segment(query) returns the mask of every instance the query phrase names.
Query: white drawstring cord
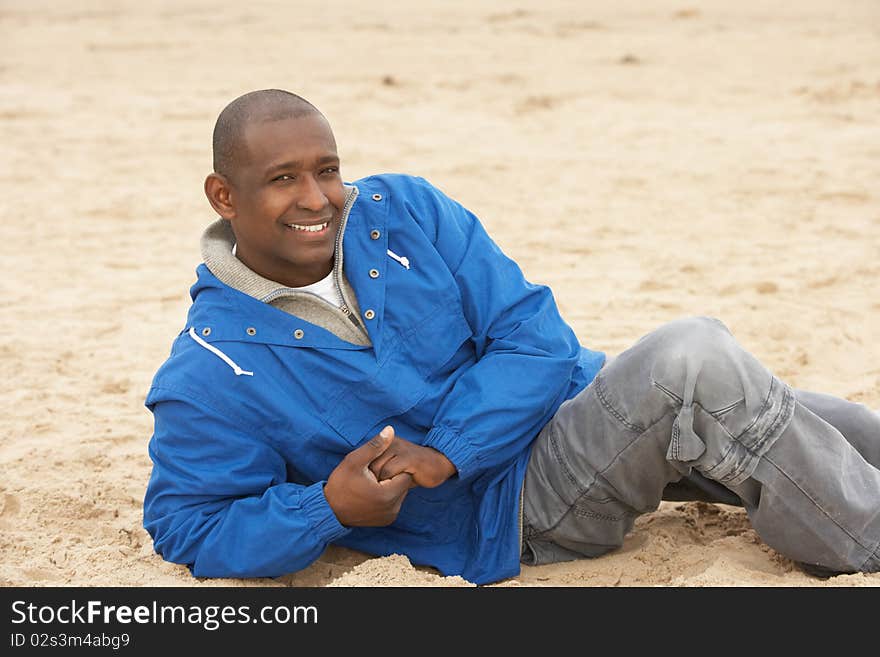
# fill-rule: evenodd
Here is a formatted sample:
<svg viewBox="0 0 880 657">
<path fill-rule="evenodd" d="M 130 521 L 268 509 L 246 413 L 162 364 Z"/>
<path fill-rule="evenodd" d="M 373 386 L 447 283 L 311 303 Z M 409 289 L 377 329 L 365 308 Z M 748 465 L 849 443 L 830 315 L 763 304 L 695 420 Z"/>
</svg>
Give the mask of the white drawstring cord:
<svg viewBox="0 0 880 657">
<path fill-rule="evenodd" d="M 196 333 L 194 327 L 191 327 L 187 333 L 199 344 L 216 355 L 229 365 L 237 376 L 242 375 L 253 376 L 253 372 L 244 370 L 240 367 L 226 355 L 221 351 L 200 338 Z"/>
<path fill-rule="evenodd" d="M 410 263 L 407 257 L 403 257 L 399 256 L 388 248 L 387 254 L 398 262 L 407 269 L 410 269 Z"/>
</svg>

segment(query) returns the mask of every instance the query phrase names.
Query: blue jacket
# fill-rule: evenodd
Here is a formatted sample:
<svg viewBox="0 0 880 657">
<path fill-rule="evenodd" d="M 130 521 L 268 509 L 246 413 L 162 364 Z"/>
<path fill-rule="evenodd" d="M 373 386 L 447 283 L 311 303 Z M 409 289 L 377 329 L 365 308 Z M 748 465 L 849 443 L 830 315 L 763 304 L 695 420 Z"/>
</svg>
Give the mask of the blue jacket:
<svg viewBox="0 0 880 657">
<path fill-rule="evenodd" d="M 474 215 L 421 178 L 379 174 L 353 183 L 360 192 L 350 209 L 344 235 L 344 268 L 362 311 L 373 310 L 373 318 L 365 321 L 372 344 L 363 347 L 224 284 L 203 264 L 198 267 L 187 322 L 154 379 L 145 403 L 155 416 L 149 452 L 154 465 L 144 500 L 144 525 L 153 538 L 156 551 L 169 561 L 188 565 L 196 577 L 273 577 L 308 567 L 331 542 L 376 555 L 404 554 L 412 561 L 480 584 L 518 575 L 521 544 L 519 517 L 520 494 L 532 441 L 561 404 L 585 387 L 604 363 L 603 353 L 583 348 L 559 314 L 549 288 L 526 281 L 519 267 L 496 246 Z M 342 458 L 389 423 L 401 437 L 442 451 L 459 473 L 435 489 L 412 488 L 392 526 L 348 529 L 338 522 L 324 496 L 322 486 Z M 386 253 L 408 258 L 405 264 Z"/>
</svg>

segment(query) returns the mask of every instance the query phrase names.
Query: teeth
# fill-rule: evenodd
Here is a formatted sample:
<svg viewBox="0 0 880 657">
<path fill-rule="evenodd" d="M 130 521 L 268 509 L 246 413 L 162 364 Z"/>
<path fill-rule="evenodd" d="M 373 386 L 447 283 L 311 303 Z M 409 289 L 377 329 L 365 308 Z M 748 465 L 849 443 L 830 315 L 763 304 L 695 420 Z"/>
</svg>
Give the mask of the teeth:
<svg viewBox="0 0 880 657">
<path fill-rule="evenodd" d="M 318 232 L 326 228 L 329 222 L 324 222 L 326 223 L 316 225 L 308 226 L 304 226 L 296 224 L 284 224 L 293 229 L 308 232 Z"/>
</svg>

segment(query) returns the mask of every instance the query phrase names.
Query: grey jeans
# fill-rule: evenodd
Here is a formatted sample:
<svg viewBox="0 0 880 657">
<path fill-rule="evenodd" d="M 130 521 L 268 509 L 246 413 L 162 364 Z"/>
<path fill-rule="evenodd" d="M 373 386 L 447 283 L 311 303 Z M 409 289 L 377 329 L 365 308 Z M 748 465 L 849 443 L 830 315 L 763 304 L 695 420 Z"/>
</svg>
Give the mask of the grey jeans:
<svg viewBox="0 0 880 657">
<path fill-rule="evenodd" d="M 593 382 L 574 398 L 564 403 L 538 436 L 529 461 L 523 493 L 523 563 L 538 564 L 597 556 L 619 547 L 638 515 L 657 510 L 661 499 L 706 499 L 743 505 L 761 539 L 782 554 L 819 573 L 880 571 L 880 415 L 864 406 L 825 394 L 794 390 L 778 379 L 739 345 L 723 323 L 710 317 L 680 319 L 660 327 L 605 364 Z"/>
</svg>

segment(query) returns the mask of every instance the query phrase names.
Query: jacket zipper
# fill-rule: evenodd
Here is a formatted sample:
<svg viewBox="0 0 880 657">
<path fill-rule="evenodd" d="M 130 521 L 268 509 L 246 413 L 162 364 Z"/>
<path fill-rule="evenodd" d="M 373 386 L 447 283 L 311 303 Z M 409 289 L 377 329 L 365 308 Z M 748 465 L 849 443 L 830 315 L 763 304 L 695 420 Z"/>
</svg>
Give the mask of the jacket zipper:
<svg viewBox="0 0 880 657">
<path fill-rule="evenodd" d="M 341 301 L 340 309 L 351 322 L 360 330 L 367 334 L 365 327 L 361 325 L 358 319 L 350 309 L 344 295 L 340 281 L 340 276 L 341 268 L 339 265 L 339 255 L 342 244 L 344 223 L 347 223 L 348 214 L 358 194 L 357 188 L 354 188 L 347 199 L 342 211 L 341 216 L 344 222 L 341 222 L 336 238 L 334 249 L 334 261 L 333 278 L 337 293 Z"/>
</svg>

